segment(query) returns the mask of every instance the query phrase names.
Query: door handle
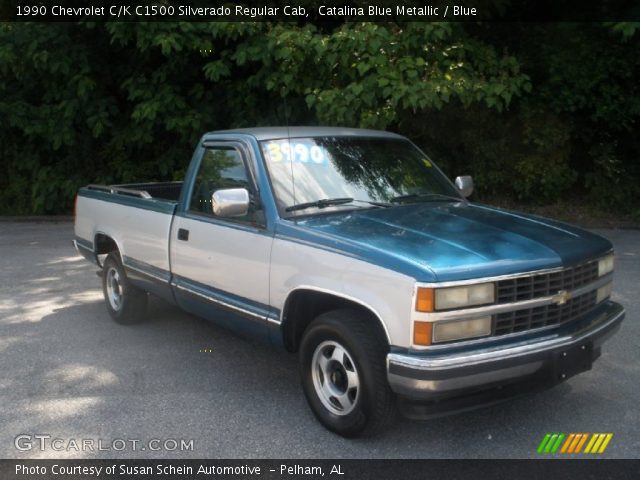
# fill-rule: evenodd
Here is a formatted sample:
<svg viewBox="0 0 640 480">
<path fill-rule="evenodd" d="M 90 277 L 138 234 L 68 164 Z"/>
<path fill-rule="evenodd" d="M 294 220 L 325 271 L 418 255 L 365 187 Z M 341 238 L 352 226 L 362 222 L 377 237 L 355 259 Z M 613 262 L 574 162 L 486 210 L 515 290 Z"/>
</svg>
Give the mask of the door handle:
<svg viewBox="0 0 640 480">
<path fill-rule="evenodd" d="M 180 228 L 179 227 L 177 236 L 178 240 L 187 241 L 188 241 L 189 237 L 189 230 L 188 230 Z"/>
</svg>

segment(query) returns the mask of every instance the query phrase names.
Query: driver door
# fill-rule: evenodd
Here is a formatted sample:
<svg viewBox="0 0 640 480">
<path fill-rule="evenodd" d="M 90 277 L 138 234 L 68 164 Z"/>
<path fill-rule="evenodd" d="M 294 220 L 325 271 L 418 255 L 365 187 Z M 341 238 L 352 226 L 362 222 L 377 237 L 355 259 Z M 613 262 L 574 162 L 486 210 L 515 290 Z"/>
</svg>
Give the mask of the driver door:
<svg viewBox="0 0 640 480">
<path fill-rule="evenodd" d="M 256 185 L 254 181 L 247 153 L 240 143 L 229 143 L 205 145 L 183 210 L 176 215 L 171 230 L 170 253 L 174 294 L 179 305 L 186 310 L 250 336 L 267 338 L 266 319 L 269 313 L 269 292 L 268 287 L 270 254 L 273 237 L 265 228 Z M 212 207 L 212 194 L 218 190 L 231 188 L 247 188 L 251 201 L 248 214 L 238 217 L 223 218 L 214 214 Z"/>
</svg>

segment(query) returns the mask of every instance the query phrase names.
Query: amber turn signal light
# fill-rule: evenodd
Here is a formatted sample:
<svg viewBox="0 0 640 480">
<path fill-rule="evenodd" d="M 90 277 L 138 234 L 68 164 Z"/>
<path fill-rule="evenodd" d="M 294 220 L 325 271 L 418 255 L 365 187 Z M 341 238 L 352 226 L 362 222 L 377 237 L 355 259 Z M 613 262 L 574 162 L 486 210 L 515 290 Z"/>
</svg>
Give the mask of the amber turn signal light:
<svg viewBox="0 0 640 480">
<path fill-rule="evenodd" d="M 434 309 L 434 290 L 431 288 L 425 288 L 421 287 L 417 289 L 416 310 L 420 312 L 432 312 Z"/>
<path fill-rule="evenodd" d="M 419 345 L 426 346 L 431 345 L 432 341 L 432 322 L 426 322 L 414 321 L 414 335 L 413 342 L 415 345 Z"/>
</svg>

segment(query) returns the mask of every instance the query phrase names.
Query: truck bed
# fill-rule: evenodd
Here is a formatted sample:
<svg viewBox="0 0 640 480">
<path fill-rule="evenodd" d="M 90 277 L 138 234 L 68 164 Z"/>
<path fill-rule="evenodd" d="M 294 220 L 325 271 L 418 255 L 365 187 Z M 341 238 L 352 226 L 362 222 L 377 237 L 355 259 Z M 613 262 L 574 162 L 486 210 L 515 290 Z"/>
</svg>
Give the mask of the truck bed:
<svg viewBox="0 0 640 480">
<path fill-rule="evenodd" d="M 166 182 L 162 183 L 145 183 L 110 185 L 90 185 L 79 190 L 76 206 L 76 241 L 86 250 L 96 253 L 102 253 L 100 247 L 101 238 L 112 238 L 116 243 L 124 264 L 129 268 L 145 272 L 168 283 L 170 276 L 170 267 L 168 245 L 172 219 L 177 206 L 183 182 Z"/>
</svg>

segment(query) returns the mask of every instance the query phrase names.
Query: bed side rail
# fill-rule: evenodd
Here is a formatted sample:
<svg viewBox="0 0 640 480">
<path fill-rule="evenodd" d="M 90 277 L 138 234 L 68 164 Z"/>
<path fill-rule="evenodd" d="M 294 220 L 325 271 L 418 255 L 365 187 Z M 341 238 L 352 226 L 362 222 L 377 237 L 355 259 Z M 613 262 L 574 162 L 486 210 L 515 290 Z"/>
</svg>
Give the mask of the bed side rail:
<svg viewBox="0 0 640 480">
<path fill-rule="evenodd" d="M 126 195 L 146 199 L 150 199 L 154 198 L 145 190 L 140 190 L 118 186 L 110 186 L 104 185 L 92 184 L 85 187 L 88 189 L 101 191 L 109 193 Z"/>
</svg>

